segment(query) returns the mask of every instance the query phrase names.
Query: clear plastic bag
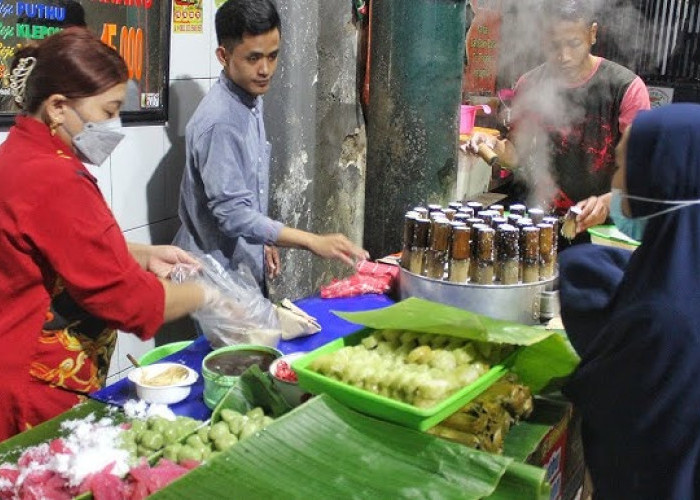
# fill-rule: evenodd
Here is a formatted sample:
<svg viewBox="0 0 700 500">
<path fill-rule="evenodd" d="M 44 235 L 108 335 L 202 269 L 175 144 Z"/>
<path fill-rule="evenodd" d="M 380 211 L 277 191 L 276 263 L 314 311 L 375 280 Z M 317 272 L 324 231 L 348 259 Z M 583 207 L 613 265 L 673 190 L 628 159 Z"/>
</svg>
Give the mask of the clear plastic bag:
<svg viewBox="0 0 700 500">
<path fill-rule="evenodd" d="M 263 296 L 250 270 L 242 265 L 234 272 L 227 272 L 212 256 L 206 255 L 198 258 L 202 268 L 196 269 L 189 265 L 176 265 L 169 276 L 173 282 L 182 283 L 187 281 L 196 282 L 216 291 L 214 300 L 191 315 L 213 348 L 238 344 L 266 345 L 275 348 L 281 337 L 281 330 L 273 304 Z"/>
</svg>

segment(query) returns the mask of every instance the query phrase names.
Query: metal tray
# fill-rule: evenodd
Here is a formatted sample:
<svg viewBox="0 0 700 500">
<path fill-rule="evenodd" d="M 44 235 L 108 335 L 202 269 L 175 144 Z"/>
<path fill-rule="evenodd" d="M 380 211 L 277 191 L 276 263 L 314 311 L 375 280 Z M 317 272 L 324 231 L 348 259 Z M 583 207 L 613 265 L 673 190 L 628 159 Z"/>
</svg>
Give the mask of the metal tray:
<svg viewBox="0 0 700 500">
<path fill-rule="evenodd" d="M 411 297 L 417 297 L 457 307 L 494 318 L 530 325 L 539 324 L 541 320 L 543 295 L 547 292 L 552 292 L 558 279 L 556 275 L 552 278 L 534 283 L 523 283 L 511 285 L 482 285 L 467 283 L 456 283 L 429 278 L 415 274 L 401 267 L 399 279 L 399 292 L 401 300 Z M 545 300 L 551 300 L 551 293 Z"/>
</svg>

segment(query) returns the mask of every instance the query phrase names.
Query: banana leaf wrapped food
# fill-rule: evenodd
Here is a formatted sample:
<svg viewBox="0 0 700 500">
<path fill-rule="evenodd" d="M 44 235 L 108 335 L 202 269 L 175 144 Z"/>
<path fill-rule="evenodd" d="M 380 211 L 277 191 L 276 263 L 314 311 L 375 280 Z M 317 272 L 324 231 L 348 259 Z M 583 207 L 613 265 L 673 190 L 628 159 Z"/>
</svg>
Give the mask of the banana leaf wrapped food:
<svg viewBox="0 0 700 500">
<path fill-rule="evenodd" d="M 477 449 L 494 453 L 502 453 L 505 437 L 511 428 L 520 420 L 525 419 L 533 412 L 533 402 L 531 392 L 526 386 L 519 384 L 515 375 L 507 374 L 483 393 L 436 426 L 427 431 L 431 434 L 464 444 Z"/>
</svg>

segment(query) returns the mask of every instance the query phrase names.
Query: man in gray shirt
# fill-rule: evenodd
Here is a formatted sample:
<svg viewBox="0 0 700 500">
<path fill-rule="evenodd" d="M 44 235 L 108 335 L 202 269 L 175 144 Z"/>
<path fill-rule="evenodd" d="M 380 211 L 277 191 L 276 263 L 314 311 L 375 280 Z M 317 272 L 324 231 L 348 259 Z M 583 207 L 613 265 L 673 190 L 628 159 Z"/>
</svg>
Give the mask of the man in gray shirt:
<svg viewBox="0 0 700 500">
<path fill-rule="evenodd" d="M 280 18 L 272 0 L 229 0 L 217 10 L 215 19 L 218 47 L 215 52 L 223 70 L 218 80 L 203 99 L 186 127 L 186 164 L 181 186 L 179 213 L 182 225 L 173 243 L 187 250 L 210 254 L 226 268 L 234 270 L 242 263 L 248 266 L 263 290 L 265 270 L 272 278 L 280 273 L 280 264 L 276 246 L 304 248 L 324 258 L 336 258 L 352 264 L 354 259 L 367 258 L 367 253 L 340 234 L 319 235 L 287 227 L 268 217 L 270 145 L 267 141 L 263 119 L 262 95 L 266 93 L 276 68 L 280 41 Z"/>
</svg>

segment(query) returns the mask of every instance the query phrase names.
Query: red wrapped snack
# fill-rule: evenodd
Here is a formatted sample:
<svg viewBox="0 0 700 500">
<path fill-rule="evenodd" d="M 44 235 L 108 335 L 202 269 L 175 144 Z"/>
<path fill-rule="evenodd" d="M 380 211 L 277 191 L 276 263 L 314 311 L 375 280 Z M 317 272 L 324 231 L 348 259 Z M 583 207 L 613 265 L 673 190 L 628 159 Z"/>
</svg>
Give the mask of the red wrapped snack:
<svg viewBox="0 0 700 500">
<path fill-rule="evenodd" d="M 321 297 L 328 298 L 349 297 L 372 293 L 385 293 L 391 290 L 399 274 L 399 270 L 398 266 L 367 261 L 360 261 L 356 267 L 356 274 L 348 278 L 341 280 L 334 280 L 328 285 L 321 288 Z"/>
</svg>

